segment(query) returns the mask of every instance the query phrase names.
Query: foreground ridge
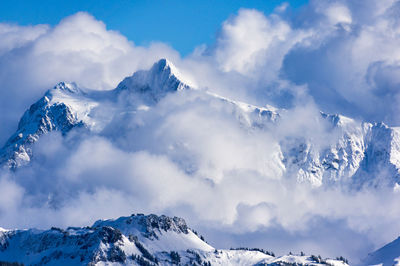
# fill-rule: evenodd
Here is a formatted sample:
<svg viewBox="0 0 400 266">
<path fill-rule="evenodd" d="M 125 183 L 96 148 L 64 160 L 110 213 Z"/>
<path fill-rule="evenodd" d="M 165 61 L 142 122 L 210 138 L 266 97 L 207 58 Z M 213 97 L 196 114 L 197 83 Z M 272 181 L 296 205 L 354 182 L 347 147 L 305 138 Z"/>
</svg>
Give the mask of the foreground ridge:
<svg viewBox="0 0 400 266">
<path fill-rule="evenodd" d="M 345 259 L 341 260 L 323 259 L 319 256 L 291 255 L 276 257 L 273 253 L 259 249 L 249 249 L 243 248 L 227 250 L 217 250 L 205 242 L 203 237 L 199 237 L 196 232 L 188 227 L 184 219 L 176 217 L 137 214 L 126 217 L 121 217 L 115 220 L 100 220 L 87 227 L 71 227 L 64 229 L 54 227 L 49 230 L 39 230 L 35 229 L 23 230 L 0 230 L 0 261 L 7 262 L 17 262 L 26 265 L 172 265 L 301 265 L 347 265 Z"/>
</svg>

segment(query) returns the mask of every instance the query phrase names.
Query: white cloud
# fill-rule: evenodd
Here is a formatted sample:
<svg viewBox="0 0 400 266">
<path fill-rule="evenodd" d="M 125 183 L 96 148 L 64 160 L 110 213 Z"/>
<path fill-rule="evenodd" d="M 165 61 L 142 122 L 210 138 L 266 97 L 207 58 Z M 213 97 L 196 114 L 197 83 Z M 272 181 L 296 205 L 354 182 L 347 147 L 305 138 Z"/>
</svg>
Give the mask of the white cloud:
<svg viewBox="0 0 400 266">
<path fill-rule="evenodd" d="M 0 55 L 22 47 L 28 43 L 34 41 L 40 36 L 44 34 L 48 31 L 49 27 L 46 25 L 40 25 L 28 27 L 23 27 L 15 25 L 5 24 L 0 24 L 0 35 L 2 36 L 2 40 L 0 43 Z"/>
<path fill-rule="evenodd" d="M 287 52 L 284 48 L 293 43 L 292 29 L 289 24 L 278 16 L 274 15 L 267 17 L 262 13 L 256 10 L 240 9 L 238 15 L 224 22 L 216 44 L 215 53 L 216 60 L 223 71 L 236 71 L 242 74 L 252 75 L 252 72 L 258 72 L 257 67 L 263 66 L 267 63 L 269 67 L 276 71 L 280 68 L 279 62 L 281 53 Z"/>
<path fill-rule="evenodd" d="M 396 10 L 397 1 L 367 1 L 368 3 L 358 3 L 351 1 L 313 1 L 304 14 L 309 16 L 308 20 L 311 25 L 305 24 L 316 33 L 311 39 L 307 39 L 288 53 L 285 57 L 282 72 L 285 77 L 299 84 L 307 84 L 310 89 L 310 94 L 320 106 L 320 108 L 332 112 L 344 113 L 361 117 L 366 120 L 384 120 L 389 123 L 398 124 L 398 118 L 393 110 L 397 103 L 397 91 L 394 87 L 390 97 L 386 98 L 376 94 L 376 90 L 380 90 L 367 82 L 368 70 L 379 62 L 391 65 L 398 63 L 398 45 L 400 41 L 395 24 L 398 19 L 392 10 Z M 323 22 L 327 20 L 331 22 L 327 24 Z M 387 82 L 391 79 L 387 76 Z"/>
<path fill-rule="evenodd" d="M 319 11 L 324 14 L 332 25 L 335 25 L 339 23 L 351 24 L 352 22 L 352 16 L 350 10 L 345 5 L 337 3 L 333 3 L 333 4 L 326 6 L 323 7 L 323 10 Z"/>
</svg>

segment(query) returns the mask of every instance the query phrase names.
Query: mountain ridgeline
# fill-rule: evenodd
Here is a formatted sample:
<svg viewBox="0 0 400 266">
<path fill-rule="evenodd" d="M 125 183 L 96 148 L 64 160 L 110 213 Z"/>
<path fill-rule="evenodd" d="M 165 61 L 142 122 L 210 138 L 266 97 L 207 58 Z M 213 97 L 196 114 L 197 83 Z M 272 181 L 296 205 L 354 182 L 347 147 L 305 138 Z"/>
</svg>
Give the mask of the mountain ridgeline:
<svg viewBox="0 0 400 266">
<path fill-rule="evenodd" d="M 233 110 L 232 114 L 242 126 L 250 131 L 255 128 L 267 131 L 279 124 L 281 115 L 287 111 L 269 106 L 261 107 L 229 99 L 195 87 L 191 82 L 187 81 L 167 59 L 162 59 L 149 70 L 141 70 L 126 78 L 112 91 L 100 91 L 82 90 L 76 84 L 61 82 L 51 89 L 25 112 L 20 121 L 17 130 L 0 150 L 0 165 L 4 168 L 15 169 L 29 164 L 33 157 L 32 146 L 41 136 L 53 131 L 59 131 L 64 135 L 75 128 L 83 128 L 94 134 L 100 134 L 114 118 L 120 114 L 151 111 L 162 98 L 187 90 L 194 90 L 206 97 L 218 100 Z M 339 135 L 335 142 L 322 149 L 315 144 L 313 140 L 305 137 L 286 138 L 277 143 L 279 156 L 271 163 L 281 169 L 282 177 L 294 178 L 299 182 L 309 183 L 313 186 L 329 185 L 337 183 L 346 183 L 352 187 L 389 185 L 395 187 L 399 179 L 400 169 L 400 128 L 390 127 L 382 123 L 374 123 L 362 122 L 337 114 L 332 115 L 321 112 L 319 119 L 325 120 Z M 99 106 L 109 110 L 99 115 L 96 111 Z"/>
<path fill-rule="evenodd" d="M 272 266 L 281 265 L 297 265 L 301 266 L 312 265 L 331 265 L 342 266 L 347 265 L 344 259 L 323 259 L 319 256 L 313 255 L 309 256 L 302 254 L 277 257 L 271 252 L 260 249 L 246 249 L 242 248 L 227 250 L 217 250 L 205 242 L 202 237 L 188 227 L 183 219 L 176 217 L 137 214 L 127 217 L 121 217 L 115 220 L 100 220 L 87 227 L 71 227 L 64 229 L 54 227 L 49 230 L 10 230 L 0 229 L 0 261 L 17 263 L 27 265 L 163 265 L 268 265 Z"/>
</svg>

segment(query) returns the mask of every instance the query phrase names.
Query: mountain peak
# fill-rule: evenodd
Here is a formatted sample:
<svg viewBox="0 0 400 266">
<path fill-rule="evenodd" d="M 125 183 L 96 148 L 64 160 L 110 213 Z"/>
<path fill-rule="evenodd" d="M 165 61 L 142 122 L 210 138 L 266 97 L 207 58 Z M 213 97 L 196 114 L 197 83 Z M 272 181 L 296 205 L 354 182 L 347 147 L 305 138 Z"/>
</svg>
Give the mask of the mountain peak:
<svg viewBox="0 0 400 266">
<path fill-rule="evenodd" d="M 165 73 L 171 76 L 174 76 L 182 82 L 193 88 L 194 86 L 191 81 L 189 81 L 187 77 L 184 77 L 178 69 L 172 62 L 165 58 L 161 59 L 155 63 L 153 65 L 150 70 L 151 72 L 156 73 Z"/>
<path fill-rule="evenodd" d="M 71 93 L 76 93 L 80 92 L 80 91 L 76 83 L 72 82 L 73 83 L 62 82 L 58 82 L 53 88 L 53 90 L 56 90 Z"/>
<path fill-rule="evenodd" d="M 126 78 L 117 86 L 116 90 L 117 92 L 126 91 L 130 91 L 147 97 L 154 101 L 158 101 L 169 93 L 194 88 L 193 83 L 189 81 L 180 72 L 171 62 L 163 58 L 158 61 L 148 70 L 141 70 L 136 72 L 131 76 Z"/>
<path fill-rule="evenodd" d="M 106 220 L 99 220 L 94 223 L 92 227 L 99 227 L 108 226 L 117 228 L 125 234 L 129 234 L 133 228 L 145 236 L 149 238 L 157 238 L 157 234 L 164 232 L 171 232 L 187 234 L 189 233 L 189 229 L 184 219 L 177 217 L 169 217 L 164 215 L 158 216 L 154 214 L 147 215 L 141 214 L 133 214 L 128 217 L 121 217 L 115 220 L 114 219 Z"/>
<path fill-rule="evenodd" d="M 163 58 L 161 59 L 155 63 L 154 63 L 152 68 L 157 68 L 161 70 L 175 70 L 175 66 L 170 61 L 165 58 Z"/>
<path fill-rule="evenodd" d="M 65 96 L 69 96 L 78 95 L 82 93 L 81 89 L 78 86 L 75 82 L 62 82 L 64 81 L 57 83 L 54 87 L 46 91 L 45 95 L 44 95 L 47 100 L 51 100 L 53 99 L 62 102 Z"/>
</svg>

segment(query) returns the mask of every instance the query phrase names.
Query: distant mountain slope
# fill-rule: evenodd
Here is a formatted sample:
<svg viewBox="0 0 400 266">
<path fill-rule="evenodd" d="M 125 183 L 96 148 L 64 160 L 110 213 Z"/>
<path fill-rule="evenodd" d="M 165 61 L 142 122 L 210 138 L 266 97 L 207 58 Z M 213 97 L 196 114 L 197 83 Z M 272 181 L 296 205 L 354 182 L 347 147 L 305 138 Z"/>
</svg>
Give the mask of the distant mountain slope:
<svg viewBox="0 0 400 266">
<path fill-rule="evenodd" d="M 81 128 L 95 134 L 102 134 L 105 128 L 117 128 L 122 136 L 125 131 L 133 130 L 122 123 L 115 125 L 116 118 L 156 110 L 158 102 L 166 96 L 174 97 L 174 93 L 195 90 L 198 95 L 218 101 L 229 109 L 239 125 L 249 131 L 249 138 L 253 129 L 273 132 L 275 127 L 279 125 L 281 117 L 288 111 L 268 106 L 260 107 L 226 98 L 197 88 L 184 78 L 177 68 L 165 59 L 161 59 L 148 70 L 141 70 L 126 78 L 113 91 L 96 91 L 80 89 L 76 84 L 61 82 L 51 89 L 25 112 L 19 123 L 17 131 L 11 136 L 0 151 L 0 165 L 7 168 L 14 169 L 28 164 L 33 157 L 32 146 L 42 135 L 55 130 L 66 136 L 71 129 Z M 329 185 L 337 183 L 344 183 L 352 187 L 388 185 L 394 187 L 399 180 L 400 162 L 400 129 L 389 127 L 382 123 L 375 124 L 360 122 L 344 116 L 321 113 L 316 119 L 322 119 L 336 135 L 334 140 L 326 139 L 326 147 L 322 148 L 312 139 L 305 137 L 290 137 L 280 140 L 277 144 L 276 156 L 268 163 L 281 171 L 278 178 L 286 177 L 295 179 L 299 182 L 307 182 L 314 186 Z"/>
<path fill-rule="evenodd" d="M 314 256 L 301 256 L 291 255 L 279 257 L 275 257 L 261 250 L 217 250 L 202 240 L 189 228 L 184 220 L 176 217 L 172 218 L 164 216 L 138 214 L 113 220 L 98 221 L 91 226 L 82 228 L 72 227 L 66 229 L 54 228 L 45 231 L 32 229 L 26 230 L 10 230 L 0 229 L 0 261 L 18 262 L 27 265 L 272 265 L 347 265 L 343 261 L 327 259 L 323 260 Z"/>
<path fill-rule="evenodd" d="M 400 237 L 379 249 L 371 253 L 362 261 L 362 265 L 376 265 L 387 266 L 400 265 Z"/>
</svg>

